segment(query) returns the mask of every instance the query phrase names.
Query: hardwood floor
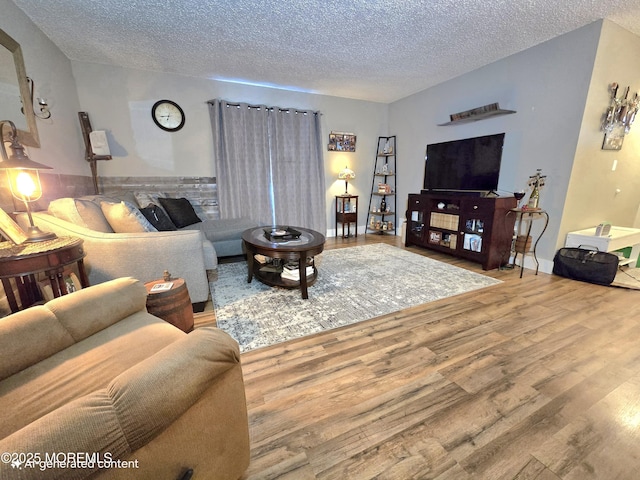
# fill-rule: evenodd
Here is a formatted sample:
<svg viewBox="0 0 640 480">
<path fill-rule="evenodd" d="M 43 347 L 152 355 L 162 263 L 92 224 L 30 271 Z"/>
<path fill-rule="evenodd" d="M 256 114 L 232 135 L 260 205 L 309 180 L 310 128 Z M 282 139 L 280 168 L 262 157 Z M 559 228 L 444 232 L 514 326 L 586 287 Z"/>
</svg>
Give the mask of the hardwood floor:
<svg viewBox="0 0 640 480">
<path fill-rule="evenodd" d="M 498 278 L 502 284 L 279 345 L 242 354 L 252 449 L 250 466 L 243 479 L 495 479 L 631 479 L 640 477 L 640 291 L 598 286 L 526 270 L 521 280 L 517 269 L 483 272 L 478 265 L 413 247 L 409 250 Z M 400 245 L 398 238 L 360 235 L 357 239 L 328 239 L 327 248 L 338 248 L 383 240 Z"/>
</svg>

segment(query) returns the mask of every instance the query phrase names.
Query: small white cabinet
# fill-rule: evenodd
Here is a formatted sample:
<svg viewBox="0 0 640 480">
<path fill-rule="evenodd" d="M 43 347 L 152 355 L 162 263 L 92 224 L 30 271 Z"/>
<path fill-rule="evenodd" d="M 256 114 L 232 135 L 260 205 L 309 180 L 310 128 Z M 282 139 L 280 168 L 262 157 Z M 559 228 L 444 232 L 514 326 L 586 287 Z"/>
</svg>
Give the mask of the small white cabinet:
<svg viewBox="0 0 640 480">
<path fill-rule="evenodd" d="M 622 258 L 619 265 L 628 265 L 632 268 L 635 268 L 640 254 L 640 229 L 633 228 L 612 226 L 608 235 L 604 236 L 596 236 L 596 227 L 567 233 L 565 247 L 572 247 L 595 248 L 603 252 L 609 252 L 631 247 L 631 252 L 629 258 Z"/>
</svg>

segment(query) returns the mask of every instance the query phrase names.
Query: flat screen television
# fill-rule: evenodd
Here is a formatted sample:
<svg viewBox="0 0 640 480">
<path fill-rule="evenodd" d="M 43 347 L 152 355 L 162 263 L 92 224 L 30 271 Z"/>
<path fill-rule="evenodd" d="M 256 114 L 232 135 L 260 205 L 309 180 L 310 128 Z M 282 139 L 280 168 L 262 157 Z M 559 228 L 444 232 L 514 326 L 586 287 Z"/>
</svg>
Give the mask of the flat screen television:
<svg viewBox="0 0 640 480">
<path fill-rule="evenodd" d="M 497 191 L 498 185 L 505 133 L 496 134 L 427 145 L 424 181 L 424 190 L 451 191 L 458 192 L 462 191 L 485 192 Z"/>
</svg>

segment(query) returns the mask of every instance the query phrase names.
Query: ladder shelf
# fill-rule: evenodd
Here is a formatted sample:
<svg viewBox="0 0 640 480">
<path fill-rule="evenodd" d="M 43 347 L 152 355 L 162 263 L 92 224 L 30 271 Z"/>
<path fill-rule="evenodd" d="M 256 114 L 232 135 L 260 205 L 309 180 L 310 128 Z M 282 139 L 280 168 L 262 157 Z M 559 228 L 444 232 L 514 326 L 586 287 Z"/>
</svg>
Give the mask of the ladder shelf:
<svg viewBox="0 0 640 480">
<path fill-rule="evenodd" d="M 372 178 L 372 184 L 365 233 L 386 234 L 396 234 L 397 224 L 396 171 L 396 136 L 384 137 L 380 136 L 378 140 Z"/>
</svg>

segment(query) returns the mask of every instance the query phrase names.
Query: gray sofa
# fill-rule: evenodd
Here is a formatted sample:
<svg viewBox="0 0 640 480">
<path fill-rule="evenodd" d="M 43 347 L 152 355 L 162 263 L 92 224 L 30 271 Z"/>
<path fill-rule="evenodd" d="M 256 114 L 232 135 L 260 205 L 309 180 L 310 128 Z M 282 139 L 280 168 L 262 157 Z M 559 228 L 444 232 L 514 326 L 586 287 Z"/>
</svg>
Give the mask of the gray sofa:
<svg viewBox="0 0 640 480">
<path fill-rule="evenodd" d="M 122 277 L 132 276 L 145 282 L 161 278 L 166 269 L 174 276 L 185 279 L 191 300 L 196 311 L 208 300 L 209 294 L 207 271 L 216 269 L 218 256 L 243 255 L 241 232 L 258 224 L 247 218 L 223 220 L 208 219 L 169 231 L 159 231 L 145 219 L 137 207 L 126 201 L 103 196 L 89 196 L 89 197 L 57 199 L 51 202 L 47 212 L 37 212 L 33 214 L 34 222 L 41 230 L 53 232 L 59 236 L 71 236 L 81 238 L 87 255 L 85 261 L 91 285 Z M 18 223 L 25 227 L 29 224 L 25 214 L 18 215 Z"/>
</svg>

